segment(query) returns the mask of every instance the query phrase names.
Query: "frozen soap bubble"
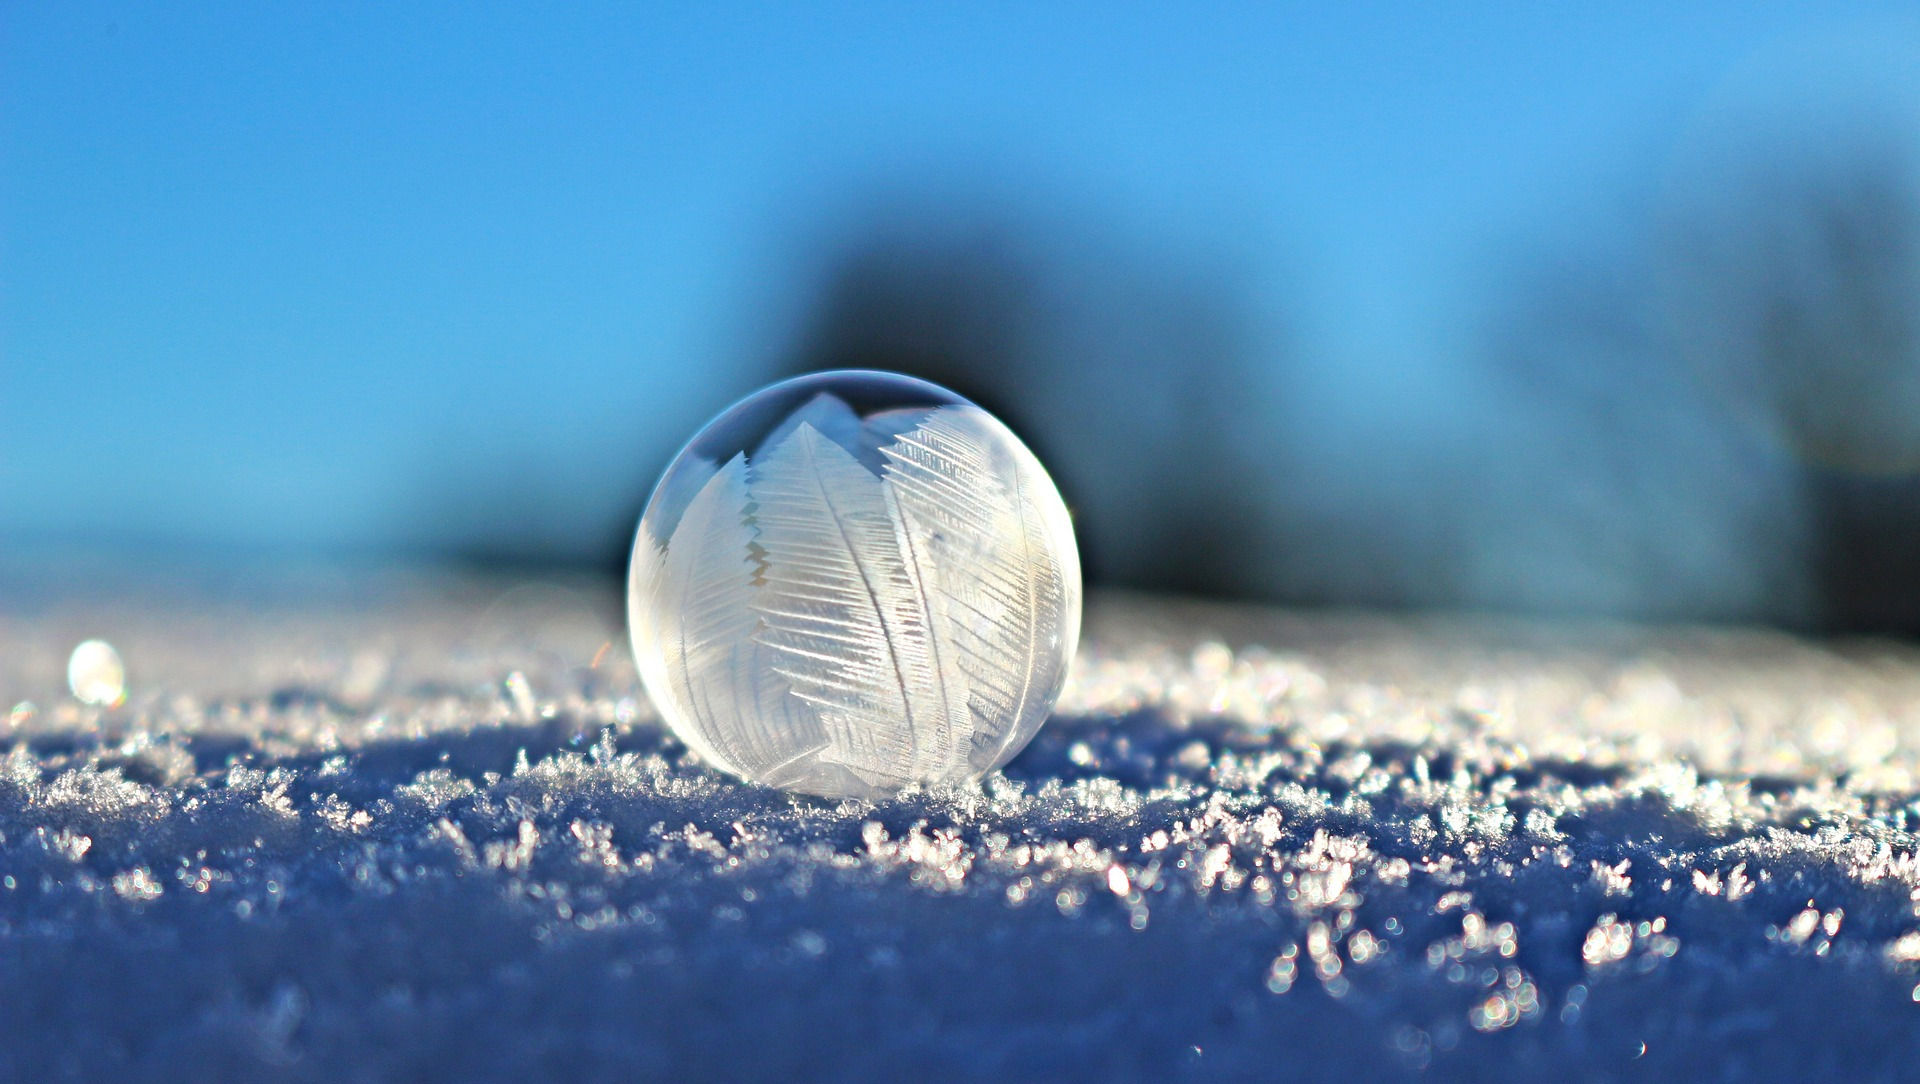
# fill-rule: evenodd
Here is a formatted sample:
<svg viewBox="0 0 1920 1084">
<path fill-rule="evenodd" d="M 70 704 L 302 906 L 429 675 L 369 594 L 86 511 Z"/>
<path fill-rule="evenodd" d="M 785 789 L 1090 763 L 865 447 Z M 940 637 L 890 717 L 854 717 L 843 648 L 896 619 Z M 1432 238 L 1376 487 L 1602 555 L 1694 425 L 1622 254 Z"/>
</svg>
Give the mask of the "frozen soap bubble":
<svg viewBox="0 0 1920 1084">
<path fill-rule="evenodd" d="M 1025 446 L 994 416 L 943 388 L 897 374 L 837 370 L 784 381 L 745 398 L 703 428 L 668 467 L 641 517 L 629 575 L 629 619 L 637 663 L 648 693 L 674 732 L 709 763 L 744 779 L 828 797 L 876 797 L 907 786 L 977 779 L 1012 758 L 1043 724 L 1060 692 L 1078 637 L 1082 601 L 1079 562 L 1070 520 L 1050 477 Z"/>
</svg>

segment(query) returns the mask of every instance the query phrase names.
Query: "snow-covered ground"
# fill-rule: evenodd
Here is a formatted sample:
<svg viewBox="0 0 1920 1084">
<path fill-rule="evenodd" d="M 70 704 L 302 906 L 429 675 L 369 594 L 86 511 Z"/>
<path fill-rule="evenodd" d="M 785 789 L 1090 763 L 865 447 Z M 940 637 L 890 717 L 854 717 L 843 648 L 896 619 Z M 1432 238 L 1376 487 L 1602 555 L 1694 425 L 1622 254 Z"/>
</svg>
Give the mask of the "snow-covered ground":
<svg viewBox="0 0 1920 1084">
<path fill-rule="evenodd" d="M 1812 644 L 1778 634 L 1290 613 L 1096 596 L 1074 680 L 1056 716 L 1008 770 L 973 790 L 907 794 L 879 805 L 798 799 L 710 774 L 660 729 L 633 676 L 611 583 L 532 584 L 379 575 L 174 588 L 20 590 L 0 604 L 0 1079 L 140 1077 L 213 1079 L 884 1078 L 1450 1077 L 1892 1079 L 1920 1073 L 1919 651 L 1895 644 Z M 68 653 L 99 636 L 125 658 L 131 695 L 118 708 L 86 708 L 66 693 Z"/>
</svg>

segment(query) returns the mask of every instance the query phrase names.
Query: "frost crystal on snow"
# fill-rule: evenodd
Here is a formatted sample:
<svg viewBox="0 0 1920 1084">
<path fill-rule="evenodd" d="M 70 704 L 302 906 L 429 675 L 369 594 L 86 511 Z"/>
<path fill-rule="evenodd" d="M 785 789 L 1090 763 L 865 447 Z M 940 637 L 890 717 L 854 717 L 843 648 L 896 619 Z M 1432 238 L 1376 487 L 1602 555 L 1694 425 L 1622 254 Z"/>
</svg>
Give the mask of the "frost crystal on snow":
<svg viewBox="0 0 1920 1084">
<path fill-rule="evenodd" d="M 1059 694 L 1078 638 L 1081 585 L 1071 523 L 1049 476 L 1016 437 L 987 412 L 931 385 L 877 373 L 833 373 L 787 382 L 750 397 L 709 425 L 667 471 L 642 517 L 631 568 L 628 603 L 636 660 L 650 696 L 675 733 L 708 762 L 743 778 L 830 797 L 885 795 L 914 783 L 947 783 L 978 778 L 1011 758 L 1038 730 Z"/>
</svg>

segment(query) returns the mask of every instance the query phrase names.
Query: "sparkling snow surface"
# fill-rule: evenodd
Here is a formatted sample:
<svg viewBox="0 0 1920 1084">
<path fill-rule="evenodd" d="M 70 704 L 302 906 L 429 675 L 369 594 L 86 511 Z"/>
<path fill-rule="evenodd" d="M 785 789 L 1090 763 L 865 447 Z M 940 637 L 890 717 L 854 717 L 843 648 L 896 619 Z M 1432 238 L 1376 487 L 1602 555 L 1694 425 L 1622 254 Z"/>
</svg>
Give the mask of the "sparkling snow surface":
<svg viewBox="0 0 1920 1084">
<path fill-rule="evenodd" d="M 1807 643 L 1778 634 L 1281 613 L 1095 596 L 1074 677 L 1055 717 L 1025 753 L 979 787 L 834 803 L 735 783 L 705 770 L 660 727 L 639 689 L 619 627 L 617 584 L 522 586 L 390 576 L 313 582 L 263 595 L 257 586 L 123 593 L 14 590 L 0 616 L 0 1078 L 324 1079 L 721 1077 L 1443 1077 L 1892 1079 L 1920 1072 L 1920 860 L 1916 859 L 1920 653 L 1905 646 Z M 126 665 L 125 703 L 89 707 L 68 691 L 68 655 L 90 638 L 108 641 Z"/>
</svg>

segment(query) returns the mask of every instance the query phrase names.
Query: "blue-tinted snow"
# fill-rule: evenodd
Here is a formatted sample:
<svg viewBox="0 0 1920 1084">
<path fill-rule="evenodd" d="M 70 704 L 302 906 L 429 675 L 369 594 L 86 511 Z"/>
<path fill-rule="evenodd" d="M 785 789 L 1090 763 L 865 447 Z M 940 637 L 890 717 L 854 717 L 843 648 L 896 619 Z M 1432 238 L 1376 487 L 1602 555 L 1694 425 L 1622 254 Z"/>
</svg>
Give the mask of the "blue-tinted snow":
<svg viewBox="0 0 1920 1084">
<path fill-rule="evenodd" d="M 139 591 L 46 590 L 0 612 L 0 1078 L 308 1079 L 789 1078 L 1541 1077 L 1895 1078 L 1920 1065 L 1920 872 L 1914 835 L 1920 742 L 1920 654 L 1897 645 L 1813 645 L 1775 634 L 1288 614 L 1109 597 L 1096 602 L 1072 690 L 1029 751 L 979 789 L 907 795 L 879 805 L 807 801 L 709 774 L 661 729 L 637 687 L 609 583 L 527 586 L 379 576 L 262 592 L 251 585 Z M 125 658 L 130 698 L 118 709 L 84 707 L 65 693 L 66 653 L 97 636 Z"/>
</svg>

